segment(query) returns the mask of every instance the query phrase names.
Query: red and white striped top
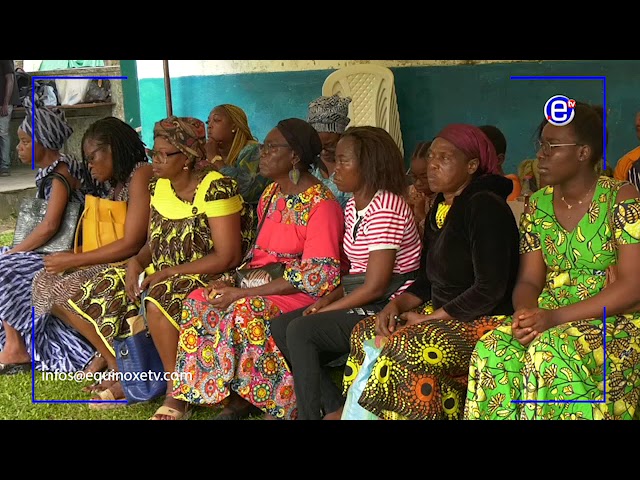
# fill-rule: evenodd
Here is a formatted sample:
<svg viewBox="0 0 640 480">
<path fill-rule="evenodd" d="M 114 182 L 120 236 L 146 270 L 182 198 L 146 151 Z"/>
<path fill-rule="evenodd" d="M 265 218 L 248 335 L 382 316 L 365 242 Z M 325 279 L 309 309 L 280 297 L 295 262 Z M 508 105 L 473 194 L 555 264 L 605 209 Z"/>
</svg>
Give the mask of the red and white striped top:
<svg viewBox="0 0 640 480">
<path fill-rule="evenodd" d="M 408 273 L 419 268 L 422 247 L 422 243 L 414 219 L 414 214 L 403 198 L 388 191 L 378 191 L 367 207 L 360 211 L 356 211 L 354 198 L 349 199 L 345 208 L 345 220 L 344 251 L 350 263 L 349 273 L 354 274 L 366 272 L 370 252 L 385 249 L 393 249 L 397 250 L 393 273 Z M 408 281 L 396 294 L 400 293 L 413 282 Z"/>
</svg>

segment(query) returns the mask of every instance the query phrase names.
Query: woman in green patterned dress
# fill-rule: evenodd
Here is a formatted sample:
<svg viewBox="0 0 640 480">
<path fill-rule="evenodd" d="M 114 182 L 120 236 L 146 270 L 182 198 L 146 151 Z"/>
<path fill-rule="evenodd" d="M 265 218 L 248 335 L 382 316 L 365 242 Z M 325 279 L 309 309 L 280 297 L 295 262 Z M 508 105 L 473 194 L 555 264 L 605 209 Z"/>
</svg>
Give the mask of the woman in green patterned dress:
<svg viewBox="0 0 640 480">
<path fill-rule="evenodd" d="M 533 194 L 521 220 L 521 259 L 518 280 L 513 294 L 514 314 L 508 322 L 482 337 L 472 353 L 465 411 L 465 419 L 638 419 L 637 405 L 640 398 L 640 292 L 640 200 L 635 186 L 596 174 L 593 165 L 601 160 L 603 152 L 603 121 L 601 108 L 578 103 L 574 119 L 564 127 L 545 122 L 541 126 L 537 153 L 541 178 L 547 186 Z M 607 269 L 617 263 L 616 281 L 608 280 Z"/>
</svg>

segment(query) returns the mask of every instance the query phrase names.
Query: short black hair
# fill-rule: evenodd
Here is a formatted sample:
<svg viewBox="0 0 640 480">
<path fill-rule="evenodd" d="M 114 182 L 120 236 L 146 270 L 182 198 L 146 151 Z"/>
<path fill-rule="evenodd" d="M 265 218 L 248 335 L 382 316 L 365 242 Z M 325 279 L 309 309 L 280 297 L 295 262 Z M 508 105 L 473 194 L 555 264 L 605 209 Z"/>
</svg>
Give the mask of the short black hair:
<svg viewBox="0 0 640 480">
<path fill-rule="evenodd" d="M 498 155 L 502 154 L 506 156 L 507 143 L 506 139 L 502 131 L 497 127 L 493 125 L 483 125 L 478 127 L 482 130 L 492 143 Z"/>
</svg>

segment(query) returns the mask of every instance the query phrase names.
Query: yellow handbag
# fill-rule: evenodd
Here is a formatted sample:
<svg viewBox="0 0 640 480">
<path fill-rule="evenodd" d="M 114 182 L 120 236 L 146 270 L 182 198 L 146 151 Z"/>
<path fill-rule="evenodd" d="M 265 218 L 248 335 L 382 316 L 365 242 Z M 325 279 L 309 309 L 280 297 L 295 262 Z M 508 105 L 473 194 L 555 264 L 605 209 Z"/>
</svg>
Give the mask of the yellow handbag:
<svg viewBox="0 0 640 480">
<path fill-rule="evenodd" d="M 74 245 L 74 252 L 77 253 L 91 251 L 113 242 L 124 237 L 124 230 L 127 211 L 127 202 L 123 201 L 116 201 L 105 199 L 91 195 L 85 195 L 85 207 L 78 224 L 76 231 Z"/>
</svg>

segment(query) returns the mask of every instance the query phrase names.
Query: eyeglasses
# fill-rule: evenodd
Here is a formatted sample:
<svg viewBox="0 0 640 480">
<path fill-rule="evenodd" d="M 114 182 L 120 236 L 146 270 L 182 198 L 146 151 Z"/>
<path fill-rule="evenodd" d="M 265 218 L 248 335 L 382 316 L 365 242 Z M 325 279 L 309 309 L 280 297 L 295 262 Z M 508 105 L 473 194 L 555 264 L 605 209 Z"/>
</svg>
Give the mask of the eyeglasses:
<svg viewBox="0 0 640 480">
<path fill-rule="evenodd" d="M 428 183 L 428 176 L 425 174 L 417 176 L 410 172 L 410 171 L 406 173 L 406 175 L 408 180 L 411 184 L 415 184 L 418 180 L 423 183 L 426 184 Z"/>
<path fill-rule="evenodd" d="M 541 148 L 542 152 L 546 155 L 551 154 L 553 148 L 567 146 L 581 146 L 585 144 L 571 143 L 567 143 L 553 144 L 549 143 L 551 142 L 538 140 L 534 142 L 534 147 L 537 153 Z"/>
<path fill-rule="evenodd" d="M 147 154 L 155 161 L 161 164 L 166 164 L 168 161 L 168 157 L 183 153 L 181 151 L 177 151 L 169 153 L 161 151 L 155 150 L 147 149 Z"/>
<path fill-rule="evenodd" d="M 107 145 L 102 145 L 98 147 L 94 150 L 94 151 L 87 155 L 86 156 L 86 160 L 88 164 L 92 164 L 95 163 L 95 156 L 97 152 L 104 149 Z"/>
<path fill-rule="evenodd" d="M 281 147 L 286 148 L 292 148 L 287 144 L 280 144 L 266 143 L 264 144 L 259 144 L 259 147 L 260 151 L 268 155 L 275 148 Z"/>
</svg>

